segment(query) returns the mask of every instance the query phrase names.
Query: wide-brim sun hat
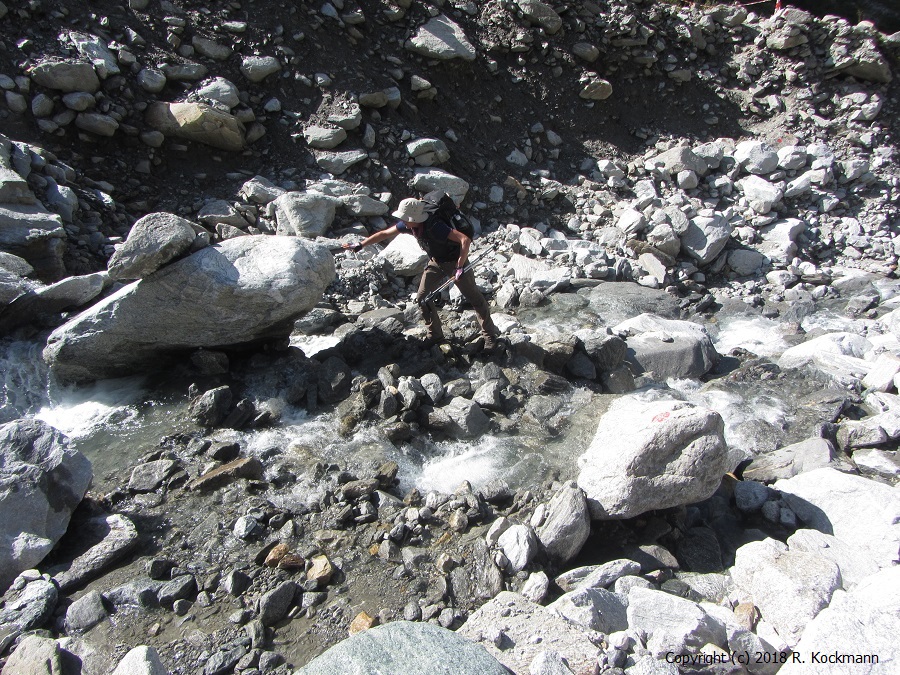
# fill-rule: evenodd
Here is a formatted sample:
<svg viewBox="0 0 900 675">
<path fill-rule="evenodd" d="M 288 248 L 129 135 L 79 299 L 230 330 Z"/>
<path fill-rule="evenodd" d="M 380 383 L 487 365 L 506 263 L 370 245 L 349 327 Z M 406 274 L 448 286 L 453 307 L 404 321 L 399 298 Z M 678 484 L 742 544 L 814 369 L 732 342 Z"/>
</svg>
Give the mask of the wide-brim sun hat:
<svg viewBox="0 0 900 675">
<path fill-rule="evenodd" d="M 414 198 L 406 198 L 400 202 L 397 209 L 391 215 L 405 222 L 420 223 L 427 221 L 428 215 L 426 208 L 428 205 L 425 201 Z"/>
</svg>

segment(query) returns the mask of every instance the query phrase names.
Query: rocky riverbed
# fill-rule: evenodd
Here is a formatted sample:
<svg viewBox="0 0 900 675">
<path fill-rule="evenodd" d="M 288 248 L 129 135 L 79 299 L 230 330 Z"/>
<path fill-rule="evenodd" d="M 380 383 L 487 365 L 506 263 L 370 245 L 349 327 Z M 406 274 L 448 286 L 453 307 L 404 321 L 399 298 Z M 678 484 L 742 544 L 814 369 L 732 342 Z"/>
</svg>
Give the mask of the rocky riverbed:
<svg viewBox="0 0 900 675">
<path fill-rule="evenodd" d="M 0 325 L 3 331 L 0 424 L 0 658 L 4 673 L 490 673 L 893 672 L 900 615 L 897 440 L 900 436 L 900 312 L 896 62 L 900 39 L 867 22 L 813 16 L 792 6 L 759 15 L 740 6 L 618 1 L 556 7 L 536 1 L 425 4 L 228 2 L 29 3 L 0 1 Z M 441 300 L 450 343 L 426 348 L 414 295 L 426 258 L 408 236 L 354 254 L 341 247 L 386 226 L 399 198 L 438 188 L 453 196 L 476 225 L 476 275 L 504 337 L 499 350 L 481 351 L 474 316 L 452 289 Z"/>
</svg>

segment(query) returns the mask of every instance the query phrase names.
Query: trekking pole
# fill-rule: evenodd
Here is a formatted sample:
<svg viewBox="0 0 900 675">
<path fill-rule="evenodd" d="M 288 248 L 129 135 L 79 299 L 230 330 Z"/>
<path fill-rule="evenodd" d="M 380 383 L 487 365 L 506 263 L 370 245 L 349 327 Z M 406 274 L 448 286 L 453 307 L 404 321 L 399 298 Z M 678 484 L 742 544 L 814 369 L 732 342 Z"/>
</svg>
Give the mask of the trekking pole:
<svg viewBox="0 0 900 675">
<path fill-rule="evenodd" d="M 418 301 L 418 304 L 423 305 L 432 301 L 444 291 L 456 283 L 455 275 L 449 277 L 445 282 Z M 463 275 L 483 261 L 487 254 L 496 249 L 497 243 L 495 242 L 490 247 L 485 250 L 476 258 L 468 263 L 463 269 Z"/>
</svg>

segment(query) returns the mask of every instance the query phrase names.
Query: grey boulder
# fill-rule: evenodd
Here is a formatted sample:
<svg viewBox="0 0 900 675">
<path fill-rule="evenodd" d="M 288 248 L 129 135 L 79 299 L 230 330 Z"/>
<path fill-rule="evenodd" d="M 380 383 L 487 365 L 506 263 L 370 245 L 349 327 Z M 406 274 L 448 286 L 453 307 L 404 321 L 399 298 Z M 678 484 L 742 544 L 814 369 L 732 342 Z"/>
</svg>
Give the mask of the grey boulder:
<svg viewBox="0 0 900 675">
<path fill-rule="evenodd" d="M 247 147 L 246 132 L 243 124 L 234 115 L 207 104 L 190 102 L 172 103 L 156 101 L 147 108 L 145 119 L 148 125 L 168 136 L 173 136 L 186 140 L 205 144 L 222 150 L 239 152 Z"/>
<path fill-rule="evenodd" d="M 580 471 L 577 482 L 587 497 L 592 517 L 596 519 L 630 518 L 651 510 L 690 504 L 708 498 L 717 489 L 726 470 L 726 446 L 724 438 L 724 422 L 718 413 L 683 402 L 672 400 L 646 401 L 627 396 L 616 400 L 601 418 L 594 438 L 586 453 L 579 458 Z"/>
<path fill-rule="evenodd" d="M 671 377 L 685 378 L 701 376 L 710 370 L 719 358 L 709 334 L 703 326 L 689 321 L 667 319 L 645 313 L 616 325 L 613 330 L 620 335 L 628 333 L 627 343 L 628 349 L 626 359 L 634 365 L 639 372 L 652 373 L 659 379 Z"/>
<path fill-rule="evenodd" d="M 51 334 L 43 357 L 64 380 L 94 380 L 159 367 L 160 360 L 199 347 L 221 347 L 290 334 L 292 321 L 315 305 L 334 276 L 334 261 L 327 248 L 297 238 L 259 235 L 231 239 L 180 260 L 135 283 L 130 284 L 72 319 Z"/>
<path fill-rule="evenodd" d="M 506 668 L 482 648 L 456 633 L 431 624 L 396 621 L 357 634 L 337 644 L 295 672 L 295 675 L 333 675 L 337 673 L 354 673 L 358 675 L 378 675 L 385 672 L 394 675 L 456 675 L 461 672 L 470 675 L 508 675 Z"/>
<path fill-rule="evenodd" d="M 100 87 L 100 81 L 92 64 L 81 61 L 65 61 L 50 59 L 46 59 L 41 61 L 30 70 L 30 75 L 34 82 L 44 87 L 64 92 L 84 92 L 95 93 Z"/>
<path fill-rule="evenodd" d="M 122 659 L 113 671 L 112 675 L 168 675 L 169 672 L 162 663 L 158 653 L 154 647 L 146 646 L 139 646 L 130 650 Z"/>
<path fill-rule="evenodd" d="M 442 60 L 457 58 L 467 61 L 475 60 L 476 50 L 466 37 L 461 27 L 444 15 L 440 15 L 427 21 L 406 44 L 407 49 L 426 57 Z"/>
<path fill-rule="evenodd" d="M 31 568 L 41 561 L 66 531 L 72 513 L 87 491 L 93 476 L 90 461 L 76 450 L 69 447 L 67 438 L 53 428 L 38 420 L 18 420 L 0 426 L 0 543 L 0 590 L 5 589 L 21 571 Z"/>
<path fill-rule="evenodd" d="M 0 204 L 0 250 L 21 257 L 34 267 L 38 277 L 44 280 L 56 280 L 64 275 L 63 254 L 66 246 L 65 241 L 66 234 L 60 216 L 47 211 L 41 204 Z"/>
<path fill-rule="evenodd" d="M 724 648 L 727 643 L 726 629 L 722 622 L 708 613 L 698 604 L 662 591 L 637 587 L 630 590 L 628 597 L 627 617 L 629 629 L 647 634 L 647 648 L 658 658 L 664 658 L 667 653 L 678 654 L 695 653 L 709 643 Z"/>
<path fill-rule="evenodd" d="M 809 526 L 864 551 L 880 568 L 897 564 L 900 544 L 900 496 L 897 489 L 868 478 L 843 473 L 828 467 L 807 472 L 786 480 L 778 480 L 773 487 L 780 492 L 785 503 Z"/>
<path fill-rule="evenodd" d="M 745 544 L 736 551 L 732 577 L 739 592 L 748 595 L 765 620 L 775 628 L 781 638 L 790 645 L 795 645 L 799 640 L 804 628 L 829 602 L 834 591 L 840 587 L 841 580 L 840 571 L 835 563 L 814 553 L 789 550 L 785 544 L 772 539 Z"/>
<path fill-rule="evenodd" d="M 719 213 L 707 216 L 699 215 L 691 219 L 686 230 L 681 236 L 681 249 L 695 259 L 699 265 L 706 265 L 712 262 L 723 250 L 731 237 L 732 227 Z"/>
<path fill-rule="evenodd" d="M 428 260 L 428 256 L 413 236 L 405 236 L 401 235 L 396 237 L 378 254 L 377 259 L 383 261 L 396 275 L 411 277 L 423 273 Z"/>
<path fill-rule="evenodd" d="M 549 504 L 545 521 L 537 530 L 538 537 L 549 557 L 558 564 L 566 563 L 578 554 L 590 534 L 590 516 L 586 498 L 583 491 L 572 483 L 561 488 L 552 498 Z"/>
<path fill-rule="evenodd" d="M 276 219 L 277 227 L 276 232 L 280 235 L 314 238 L 324 235 L 333 222 L 340 200 L 331 196 L 315 192 L 288 192 L 275 199 L 272 205 Z"/>
<path fill-rule="evenodd" d="M 194 226 L 188 221 L 171 213 L 160 212 L 149 214 L 139 219 L 132 227 L 125 242 L 115 252 L 110 258 L 108 265 L 109 274 L 112 279 L 123 280 L 139 279 L 147 276 L 176 258 L 188 252 L 196 238 Z"/>
</svg>

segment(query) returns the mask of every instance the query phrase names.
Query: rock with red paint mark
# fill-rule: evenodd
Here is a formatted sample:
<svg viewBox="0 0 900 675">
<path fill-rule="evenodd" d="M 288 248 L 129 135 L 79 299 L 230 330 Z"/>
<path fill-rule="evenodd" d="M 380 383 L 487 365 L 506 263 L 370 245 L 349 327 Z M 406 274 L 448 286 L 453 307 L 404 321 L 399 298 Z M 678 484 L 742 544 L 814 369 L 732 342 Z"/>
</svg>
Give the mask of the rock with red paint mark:
<svg viewBox="0 0 900 675">
<path fill-rule="evenodd" d="M 723 474 L 728 470 L 723 420 L 718 413 L 678 400 L 645 401 L 628 395 L 616 401 L 601 418 L 594 439 L 587 451 L 578 461 L 581 469 L 577 485 L 585 492 L 592 518 L 596 520 L 630 518 L 652 510 L 667 508 L 698 502 L 711 496 L 719 485 Z"/>
</svg>

